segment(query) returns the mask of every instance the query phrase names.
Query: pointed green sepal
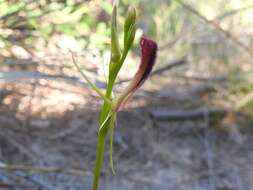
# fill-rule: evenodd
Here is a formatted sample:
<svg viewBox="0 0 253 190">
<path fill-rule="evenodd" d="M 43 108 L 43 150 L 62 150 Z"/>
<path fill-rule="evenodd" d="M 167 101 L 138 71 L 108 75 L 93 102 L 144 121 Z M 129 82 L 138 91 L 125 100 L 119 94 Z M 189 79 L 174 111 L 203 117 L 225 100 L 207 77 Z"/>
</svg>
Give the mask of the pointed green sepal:
<svg viewBox="0 0 253 190">
<path fill-rule="evenodd" d="M 101 92 L 89 79 L 79 66 L 76 61 L 74 56 L 72 52 L 70 52 L 71 54 L 72 61 L 74 65 L 83 78 L 92 89 L 97 93 L 99 97 L 109 104 L 112 104 L 112 101 Z"/>
<path fill-rule="evenodd" d="M 128 51 L 132 44 L 133 40 L 135 36 L 136 28 L 136 9 L 134 7 L 130 7 L 128 10 L 128 12 L 125 20 L 124 29 L 124 49 Z"/>
<path fill-rule="evenodd" d="M 132 25 L 131 24 L 131 28 L 130 26 L 128 36 L 124 45 L 124 47 L 128 52 L 131 47 L 133 43 L 135 37 L 136 31 L 136 24 Z"/>
<path fill-rule="evenodd" d="M 120 59 L 121 55 L 121 51 L 120 50 L 118 37 L 117 24 L 117 7 L 118 6 L 114 5 L 112 14 L 111 23 L 111 63 L 115 63 L 116 62 Z"/>
</svg>

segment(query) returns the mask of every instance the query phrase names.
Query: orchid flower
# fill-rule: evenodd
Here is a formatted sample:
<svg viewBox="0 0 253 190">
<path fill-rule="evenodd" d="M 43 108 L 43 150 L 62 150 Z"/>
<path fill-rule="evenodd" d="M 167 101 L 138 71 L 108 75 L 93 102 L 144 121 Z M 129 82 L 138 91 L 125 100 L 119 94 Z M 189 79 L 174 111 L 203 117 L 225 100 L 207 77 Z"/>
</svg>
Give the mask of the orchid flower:
<svg viewBox="0 0 253 190">
<path fill-rule="evenodd" d="M 130 83 L 118 98 L 115 108 L 115 111 L 119 111 L 126 103 L 136 90 L 143 84 L 150 74 L 155 63 L 156 56 L 157 54 L 157 43 L 154 41 L 146 37 L 142 37 L 140 42 L 141 52 L 141 62 L 136 74 L 135 75 Z"/>
</svg>

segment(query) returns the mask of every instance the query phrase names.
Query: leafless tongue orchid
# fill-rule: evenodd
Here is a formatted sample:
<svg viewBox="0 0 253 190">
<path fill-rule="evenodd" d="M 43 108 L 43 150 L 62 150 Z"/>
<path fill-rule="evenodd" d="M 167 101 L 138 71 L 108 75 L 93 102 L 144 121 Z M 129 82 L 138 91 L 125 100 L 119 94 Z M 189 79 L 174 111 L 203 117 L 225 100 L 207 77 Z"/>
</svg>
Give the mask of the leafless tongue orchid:
<svg viewBox="0 0 253 190">
<path fill-rule="evenodd" d="M 92 190 L 99 190 L 99 181 L 100 177 L 101 169 L 103 165 L 103 160 L 105 145 L 107 136 L 109 131 L 110 140 L 109 153 L 110 167 L 114 173 L 113 164 L 113 142 L 114 130 L 117 117 L 117 112 L 122 109 L 125 104 L 137 89 L 143 84 L 150 74 L 155 63 L 156 56 L 157 52 L 157 44 L 152 40 L 146 37 L 142 37 L 140 42 L 141 54 L 141 62 L 139 67 L 131 82 L 122 93 L 122 94 L 115 98 L 112 97 L 113 89 L 119 72 L 123 64 L 134 41 L 136 30 L 136 16 L 137 18 L 136 8 L 130 7 L 127 13 L 125 18 L 124 29 L 124 35 L 123 48 L 121 48 L 118 37 L 117 24 L 117 3 L 115 3 L 113 7 L 112 13 L 111 26 L 111 57 L 109 67 L 109 73 L 107 86 L 105 94 L 93 84 L 82 70 L 75 61 L 73 54 L 72 56 L 73 62 L 75 66 L 89 86 L 91 87 L 104 102 L 101 111 L 99 122 L 97 143 L 96 158 L 94 168 L 94 175 L 92 185 Z"/>
<path fill-rule="evenodd" d="M 130 83 L 122 93 L 119 97 L 116 103 L 115 110 L 115 111 L 119 111 L 126 103 L 136 90 L 141 87 L 142 83 L 143 84 L 150 74 L 155 63 L 157 52 L 157 43 L 154 41 L 146 37 L 142 37 L 140 42 L 141 52 L 141 62 L 139 67 L 135 75 Z"/>
</svg>

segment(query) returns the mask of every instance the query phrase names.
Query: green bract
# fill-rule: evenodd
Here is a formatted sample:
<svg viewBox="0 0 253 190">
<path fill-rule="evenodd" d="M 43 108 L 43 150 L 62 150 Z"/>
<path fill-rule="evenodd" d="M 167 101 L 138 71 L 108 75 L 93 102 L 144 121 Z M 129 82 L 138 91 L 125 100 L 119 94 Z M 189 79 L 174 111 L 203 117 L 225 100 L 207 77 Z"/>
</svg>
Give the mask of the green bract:
<svg viewBox="0 0 253 190">
<path fill-rule="evenodd" d="M 132 44 L 135 36 L 136 28 L 136 12 L 135 8 L 131 7 L 130 7 L 128 11 L 128 14 L 127 14 L 124 26 L 124 50 L 127 51 L 128 51 Z"/>
<path fill-rule="evenodd" d="M 111 23 L 111 63 L 113 64 L 115 63 L 120 59 L 121 55 L 119 44 L 118 38 L 117 25 L 117 8 L 115 5 L 113 8 Z"/>
</svg>

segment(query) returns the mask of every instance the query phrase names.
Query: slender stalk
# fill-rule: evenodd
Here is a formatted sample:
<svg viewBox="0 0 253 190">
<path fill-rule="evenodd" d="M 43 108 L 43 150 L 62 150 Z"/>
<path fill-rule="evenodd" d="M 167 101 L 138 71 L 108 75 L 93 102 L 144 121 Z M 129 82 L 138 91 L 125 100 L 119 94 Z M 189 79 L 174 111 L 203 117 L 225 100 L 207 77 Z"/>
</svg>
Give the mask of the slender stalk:
<svg viewBox="0 0 253 190">
<path fill-rule="evenodd" d="M 112 113 L 110 111 L 102 124 L 99 129 L 98 134 L 98 138 L 96 154 L 96 158 L 94 172 L 94 176 L 92 190 L 98 190 L 100 174 L 103 163 L 104 147 L 105 147 L 106 139 L 108 132 L 108 131 L 114 124 L 116 113 Z"/>
<path fill-rule="evenodd" d="M 111 97 L 114 84 L 118 73 L 127 55 L 127 51 L 124 51 L 121 58 L 119 60 L 117 64 L 117 68 L 112 75 L 112 73 L 109 73 L 109 78 L 107 86 L 106 94 L 104 99 L 104 103 L 100 114 L 100 125 L 104 124 L 102 128 L 104 129 L 100 130 L 99 129 L 98 137 L 98 141 L 96 153 L 96 159 L 95 163 L 94 174 L 92 190 L 98 190 L 99 183 L 99 179 L 101 171 L 100 171 L 103 164 L 103 160 L 104 148 L 107 134 L 110 127 L 111 122 L 109 121 L 104 122 L 108 117 L 112 110 L 112 101 L 109 102 L 105 100 L 107 99 L 111 100 Z M 110 160 L 111 167 L 112 166 L 112 160 Z M 114 118 L 110 118 L 110 120 L 112 119 Z M 102 127 L 98 128 L 101 129 L 101 128 Z"/>
<path fill-rule="evenodd" d="M 94 175 L 92 187 L 92 190 L 98 190 L 100 176 L 102 165 L 103 167 L 103 161 L 104 149 L 106 141 L 108 130 L 110 128 L 111 118 L 107 120 L 110 116 L 112 104 L 107 103 L 109 102 L 104 101 L 104 102 L 100 116 L 100 125 L 98 135 L 98 139 L 96 153 L 96 158 L 94 170 Z M 111 98 L 113 83 L 110 79 L 107 86 L 106 96 L 109 100 Z"/>
<path fill-rule="evenodd" d="M 103 158 L 104 150 L 106 139 L 106 134 L 102 134 L 101 131 L 98 135 L 97 149 L 96 152 L 96 159 L 94 172 L 94 176 L 93 181 L 92 190 L 98 190 L 99 182 L 100 175 L 102 166 L 103 164 Z"/>
</svg>

